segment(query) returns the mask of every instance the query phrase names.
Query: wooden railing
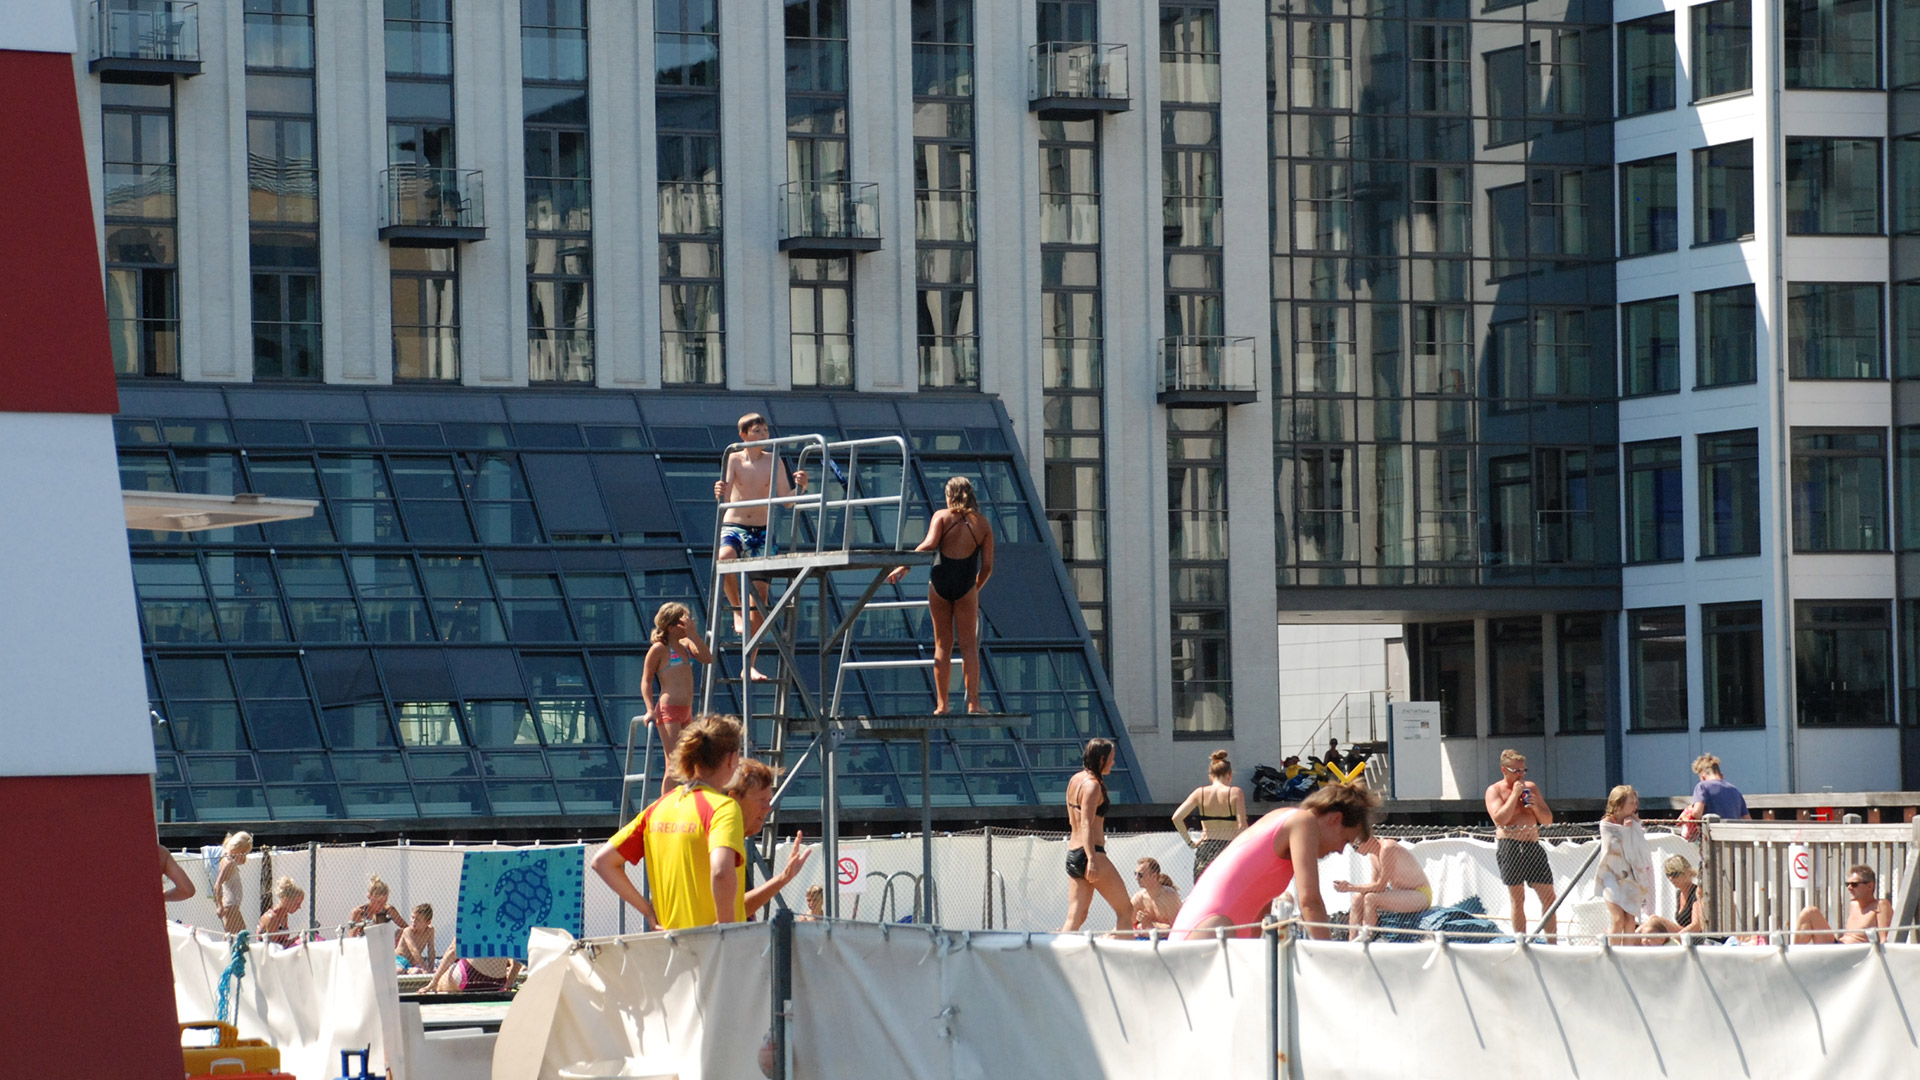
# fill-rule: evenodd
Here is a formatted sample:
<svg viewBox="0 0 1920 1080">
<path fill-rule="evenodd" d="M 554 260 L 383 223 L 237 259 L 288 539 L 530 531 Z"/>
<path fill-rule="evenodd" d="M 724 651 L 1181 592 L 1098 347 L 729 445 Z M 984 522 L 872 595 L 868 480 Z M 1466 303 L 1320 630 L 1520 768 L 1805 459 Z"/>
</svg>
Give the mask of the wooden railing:
<svg viewBox="0 0 1920 1080">
<path fill-rule="evenodd" d="M 1849 866 L 1872 866 L 1879 884 L 1877 895 L 1892 897 L 1895 909 L 1893 927 L 1913 926 L 1920 893 L 1915 880 L 1920 874 L 1920 822 L 1889 824 L 1833 824 L 1796 821 L 1707 821 L 1703 823 L 1701 883 L 1708 909 L 1707 926 L 1711 932 L 1746 934 L 1791 929 L 1801 907 L 1816 906 L 1837 928 L 1844 923 L 1847 898 L 1844 880 Z M 1804 845 L 1811 862 L 1806 887 L 1796 888 L 1792 856 L 1795 845 Z M 1920 932 L 1905 931 L 1908 940 L 1920 941 Z"/>
</svg>

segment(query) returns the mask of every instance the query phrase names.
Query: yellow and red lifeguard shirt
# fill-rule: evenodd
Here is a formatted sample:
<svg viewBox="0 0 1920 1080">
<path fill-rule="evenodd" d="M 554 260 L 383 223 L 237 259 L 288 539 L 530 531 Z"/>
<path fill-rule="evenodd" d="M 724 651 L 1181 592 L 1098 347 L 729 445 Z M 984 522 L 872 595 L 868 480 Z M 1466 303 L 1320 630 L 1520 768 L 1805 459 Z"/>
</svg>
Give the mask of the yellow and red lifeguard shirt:
<svg viewBox="0 0 1920 1080">
<path fill-rule="evenodd" d="M 745 862 L 744 819 L 738 802 L 717 789 L 697 782 L 686 784 L 655 801 L 618 832 L 610 842 L 629 864 L 644 860 L 653 902 L 660 930 L 712 925 L 718 921 L 713 894 L 710 855 L 715 849 L 731 849 L 737 868 Z M 736 888 L 732 921 L 745 922 L 744 894 Z"/>
</svg>

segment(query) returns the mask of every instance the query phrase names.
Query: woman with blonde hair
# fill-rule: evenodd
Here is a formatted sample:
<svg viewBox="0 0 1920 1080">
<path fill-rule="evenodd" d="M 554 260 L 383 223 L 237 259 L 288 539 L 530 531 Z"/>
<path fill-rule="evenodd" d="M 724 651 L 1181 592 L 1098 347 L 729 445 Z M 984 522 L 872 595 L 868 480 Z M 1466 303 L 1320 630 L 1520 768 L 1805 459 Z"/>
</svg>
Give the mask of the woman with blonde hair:
<svg viewBox="0 0 1920 1080">
<path fill-rule="evenodd" d="M 968 713 L 981 713 L 978 643 L 978 593 L 993 573 L 994 529 L 979 510 L 973 485 L 966 477 L 954 476 L 945 485 L 946 508 L 933 514 L 926 537 L 914 550 L 936 552 L 929 580 L 928 602 L 935 634 L 934 692 L 936 716 L 949 712 L 950 667 L 956 636 L 961 652 Z M 898 566 L 889 574 L 888 581 L 897 583 L 907 572 L 907 566 Z"/>
<path fill-rule="evenodd" d="M 1134 925 L 1137 930 L 1170 929 L 1181 907 L 1180 895 L 1171 878 L 1163 872 L 1159 863 L 1151 857 L 1141 857 L 1136 864 L 1135 879 L 1140 888 L 1132 897 Z"/>
<path fill-rule="evenodd" d="M 1596 874 L 1598 888 L 1607 905 L 1610 918 L 1610 935 L 1631 935 L 1651 912 L 1654 882 L 1651 850 L 1638 817 L 1638 797 L 1634 788 L 1623 784 L 1613 788 L 1608 796 L 1605 815 L 1599 824 L 1602 853 Z"/>
<path fill-rule="evenodd" d="M 212 890 L 218 916 L 226 933 L 236 934 L 246 929 L 246 922 L 241 910 L 243 899 L 243 884 L 240 878 L 240 867 L 246 863 L 253 846 L 253 840 L 249 832 L 241 831 L 227 835 L 222 844 L 223 851 Z"/>
<path fill-rule="evenodd" d="M 282 876 L 275 883 L 273 891 L 275 904 L 261 916 L 256 929 L 256 938 L 263 943 L 291 946 L 299 942 L 300 932 L 289 932 L 289 917 L 299 910 L 305 900 L 305 891 L 290 877 Z"/>
<path fill-rule="evenodd" d="M 1197 883 L 1209 865 L 1247 825 L 1244 792 L 1232 783 L 1233 771 L 1227 750 L 1216 750 L 1210 755 L 1209 782 L 1193 790 L 1171 815 L 1177 831 L 1194 851 L 1193 880 Z M 1199 812 L 1202 839 L 1196 843 L 1186 829 L 1187 816 L 1197 808 Z"/>
<path fill-rule="evenodd" d="M 694 660 L 703 664 L 712 663 L 712 656 L 704 639 L 695 628 L 690 610 L 685 604 L 670 601 L 656 611 L 650 646 L 643 663 L 640 692 L 646 710 L 646 721 L 656 727 L 660 734 L 664 761 L 669 763 L 661 790 L 678 781 L 671 765 L 675 757 L 675 748 L 686 725 L 691 722 L 695 689 Z M 654 687 L 657 679 L 659 688 L 657 696 Z"/>
<path fill-rule="evenodd" d="M 392 924 L 397 928 L 404 928 L 406 921 L 400 916 L 396 907 L 390 903 L 390 887 L 376 875 L 369 875 L 366 903 L 358 906 L 350 912 L 346 936 L 353 937 L 362 936 L 367 926 L 384 922 Z"/>
</svg>

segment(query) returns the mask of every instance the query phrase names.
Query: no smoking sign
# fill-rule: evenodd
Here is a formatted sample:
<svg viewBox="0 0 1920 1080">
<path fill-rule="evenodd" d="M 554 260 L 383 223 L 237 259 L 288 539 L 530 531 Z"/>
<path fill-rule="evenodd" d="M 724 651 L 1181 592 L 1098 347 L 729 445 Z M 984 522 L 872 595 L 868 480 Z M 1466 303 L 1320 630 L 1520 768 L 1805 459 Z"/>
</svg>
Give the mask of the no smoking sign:
<svg viewBox="0 0 1920 1080">
<path fill-rule="evenodd" d="M 864 893 L 867 874 L 867 862 L 866 853 L 863 848 L 842 848 L 837 858 L 836 875 L 838 890 L 841 895 L 856 895 Z"/>
</svg>

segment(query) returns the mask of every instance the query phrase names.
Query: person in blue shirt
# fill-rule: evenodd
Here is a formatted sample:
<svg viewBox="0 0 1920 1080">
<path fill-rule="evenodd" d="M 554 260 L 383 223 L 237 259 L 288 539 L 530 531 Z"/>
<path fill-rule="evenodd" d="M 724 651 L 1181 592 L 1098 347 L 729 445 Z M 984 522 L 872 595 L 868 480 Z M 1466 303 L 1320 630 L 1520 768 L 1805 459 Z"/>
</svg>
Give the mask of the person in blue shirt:
<svg viewBox="0 0 1920 1080">
<path fill-rule="evenodd" d="M 1700 778 L 1693 791 L 1693 802 L 1688 817 L 1697 818 L 1714 813 L 1724 820 L 1742 820 L 1751 816 L 1741 791 L 1723 778 L 1720 759 L 1709 753 L 1703 753 L 1693 761 L 1692 769 Z"/>
</svg>

